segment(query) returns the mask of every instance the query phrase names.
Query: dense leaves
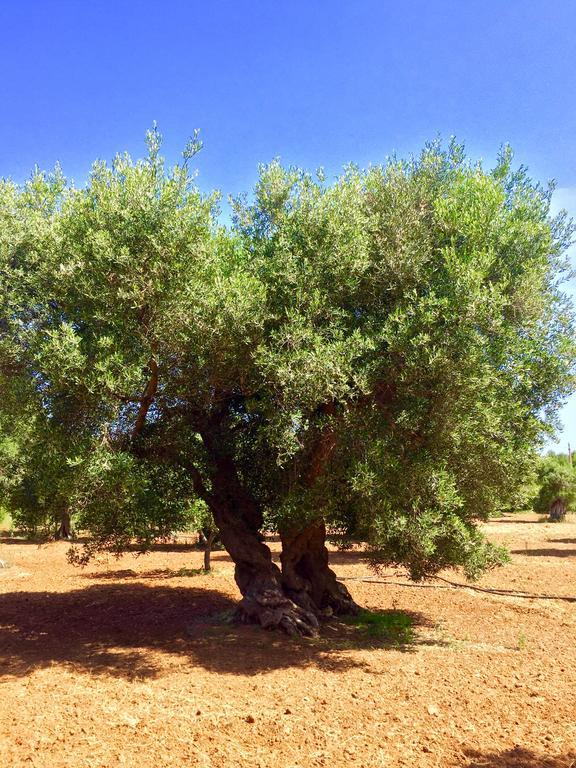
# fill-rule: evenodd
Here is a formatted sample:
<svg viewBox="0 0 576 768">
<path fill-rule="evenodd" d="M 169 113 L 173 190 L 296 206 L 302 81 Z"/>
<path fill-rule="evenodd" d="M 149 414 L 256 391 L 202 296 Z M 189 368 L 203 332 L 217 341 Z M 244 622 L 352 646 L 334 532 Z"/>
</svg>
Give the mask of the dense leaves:
<svg viewBox="0 0 576 768">
<path fill-rule="evenodd" d="M 576 471 L 569 456 L 552 453 L 540 459 L 537 471 L 537 478 L 539 490 L 534 502 L 535 511 L 549 515 L 551 520 L 562 520 L 568 511 L 576 511 Z"/>
<path fill-rule="evenodd" d="M 235 200 L 233 225 L 218 225 L 217 195 L 201 195 L 187 166 L 198 145 L 191 144 L 181 165 L 167 171 L 159 154 L 159 135 L 152 131 L 147 158 L 134 163 L 126 154 L 95 166 L 84 189 L 69 188 L 60 174 L 36 173 L 24 187 L 5 181 L 0 187 L 0 373 L 4 389 L 46 423 L 53 439 L 45 449 L 75 482 L 78 525 L 93 532 L 99 545 L 124 546 L 132 537 L 144 542 L 176 525 L 191 497 L 203 498 L 212 510 L 225 502 L 248 529 L 292 532 L 322 518 L 334 535 L 365 538 L 374 564 L 402 564 L 418 579 L 447 566 L 463 566 L 471 577 L 503 560 L 503 553 L 486 543 L 474 524 L 508 505 L 524 479 L 528 458 L 553 425 L 557 406 L 572 389 L 575 351 L 573 317 L 559 286 L 568 269 L 562 256 L 572 233 L 567 221 L 549 215 L 550 192 L 533 183 L 522 169 L 513 172 L 508 150 L 491 173 L 467 161 L 460 146 L 428 145 L 417 159 L 397 160 L 363 171 L 351 166 L 334 182 L 274 163 L 262 168 L 253 197 Z"/>
</svg>

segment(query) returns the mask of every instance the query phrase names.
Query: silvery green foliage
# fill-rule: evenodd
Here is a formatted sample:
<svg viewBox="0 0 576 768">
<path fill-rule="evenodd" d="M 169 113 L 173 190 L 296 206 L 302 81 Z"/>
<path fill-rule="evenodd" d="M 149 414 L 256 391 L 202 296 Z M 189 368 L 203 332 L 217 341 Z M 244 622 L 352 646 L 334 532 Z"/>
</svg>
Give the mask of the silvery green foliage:
<svg viewBox="0 0 576 768">
<path fill-rule="evenodd" d="M 162 510 L 159 477 L 177 494 L 192 496 L 190 472 L 210 487 L 213 469 L 199 433 L 218 424 L 218 440 L 232 458 L 242 483 L 265 511 L 268 527 L 282 530 L 323 515 L 334 531 L 367 539 L 374 564 L 403 564 L 419 579 L 445 566 L 463 565 L 471 576 L 501 561 L 503 555 L 485 542 L 474 524 L 507 504 L 524 478 L 528 457 L 553 424 L 557 407 L 573 387 L 574 331 L 572 310 L 558 287 L 567 269 L 562 257 L 572 232 L 566 220 L 549 216 L 550 192 L 531 182 L 524 170 L 513 171 L 508 150 L 491 173 L 467 161 L 460 146 L 428 145 L 418 158 L 360 170 L 352 165 L 334 182 L 274 163 L 262 167 L 253 197 L 234 201 L 234 223 L 229 229 L 218 225 L 217 195 L 202 196 L 187 163 L 200 146 L 196 135 L 179 166 L 167 171 L 159 154 L 160 136 L 152 131 L 147 159 L 136 162 L 121 154 L 112 164 L 96 163 L 85 189 L 69 188 L 60 174 L 35 174 L 23 188 L 6 181 L 0 187 L 0 376 L 72 443 L 85 481 L 78 499 L 83 526 L 93 529 L 102 543 L 144 534 Z M 134 428 L 155 369 L 159 375 L 142 431 Z"/>
<path fill-rule="evenodd" d="M 540 457 L 537 466 L 537 476 L 538 492 L 533 502 L 534 510 L 539 513 L 549 514 L 554 503 L 560 503 L 565 513 L 576 511 L 576 471 L 567 455 L 550 453 L 544 457 Z"/>
</svg>

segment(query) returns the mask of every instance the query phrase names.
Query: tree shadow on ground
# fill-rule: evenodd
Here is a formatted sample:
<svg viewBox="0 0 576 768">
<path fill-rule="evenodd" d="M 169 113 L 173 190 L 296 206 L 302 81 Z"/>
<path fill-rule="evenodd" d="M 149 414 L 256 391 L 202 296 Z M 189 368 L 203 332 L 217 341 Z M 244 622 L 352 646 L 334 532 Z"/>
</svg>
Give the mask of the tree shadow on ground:
<svg viewBox="0 0 576 768">
<path fill-rule="evenodd" d="M 144 549 L 135 543 L 127 547 L 124 551 L 139 554 L 144 554 L 148 552 L 178 552 L 203 551 L 203 546 L 198 543 L 192 535 L 175 540 L 158 541 L 150 545 Z M 29 537 L 21 535 L 10 536 L 6 535 L 0 535 L 0 545 L 30 545 L 41 547 L 56 543 L 62 543 L 72 545 L 81 545 L 91 540 L 85 536 L 75 537 L 69 540 L 57 540 L 52 537 L 43 536 Z"/>
<path fill-rule="evenodd" d="M 139 580 L 160 580 L 181 578 L 199 575 L 208 575 L 202 568 L 189 568 L 183 567 L 178 569 L 172 569 L 168 568 L 160 569 L 153 569 L 142 571 L 136 571 L 132 569 L 122 569 L 106 571 L 85 573 L 81 576 L 87 580 L 98 581 Z"/>
<path fill-rule="evenodd" d="M 277 632 L 267 632 L 257 627 L 233 625 L 229 619 L 237 603 L 228 596 L 212 589 L 186 588 L 117 583 L 96 585 L 64 593 L 17 592 L 0 595 L 0 670 L 5 676 L 22 677 L 36 669 L 57 665 L 109 676 L 130 678 L 151 678 L 163 675 L 176 663 L 180 669 L 182 656 L 190 663 L 221 674 L 251 675 L 283 668 L 315 665 L 321 669 L 340 672 L 353 667 L 369 666 L 367 662 L 352 658 L 346 651 L 358 649 L 374 649 L 382 653 L 388 647 L 401 648 L 398 644 L 380 644 L 357 627 L 334 621 L 327 622 L 320 638 L 312 640 L 288 638 Z M 420 642 L 417 629 L 428 624 L 423 616 L 414 613 L 411 617 L 415 632 L 400 650 L 414 650 Z"/>
<path fill-rule="evenodd" d="M 575 544 L 576 544 L 576 538 L 560 538 L 558 539 L 547 539 L 548 542 L 553 543 Z"/>
<path fill-rule="evenodd" d="M 485 753 L 475 750 L 465 750 L 466 762 L 460 764 L 462 768 L 576 768 L 576 751 L 560 755 L 553 755 L 539 754 L 524 748 L 517 746 L 508 750 L 490 753 Z"/>
<path fill-rule="evenodd" d="M 45 546 L 53 541 L 45 538 L 33 538 L 14 536 L 0 536 L 0 545 L 29 545 L 39 547 Z"/>
<path fill-rule="evenodd" d="M 513 517 L 509 517 L 489 518 L 486 522 L 490 524 L 519 524 L 536 525 L 542 522 L 546 522 L 547 517 L 542 516 L 535 520 L 518 519 Z"/>
<path fill-rule="evenodd" d="M 576 550 L 572 550 L 553 548 L 539 548 L 537 549 L 521 549 L 511 550 L 512 554 L 528 556 L 555 557 L 559 557 L 563 558 L 568 557 L 576 557 Z"/>
</svg>

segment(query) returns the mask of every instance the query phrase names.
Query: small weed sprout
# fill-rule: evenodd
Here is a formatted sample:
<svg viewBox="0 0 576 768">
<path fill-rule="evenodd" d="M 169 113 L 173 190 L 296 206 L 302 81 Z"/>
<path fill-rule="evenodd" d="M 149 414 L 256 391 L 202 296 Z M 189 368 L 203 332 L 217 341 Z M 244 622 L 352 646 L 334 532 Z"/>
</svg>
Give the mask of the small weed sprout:
<svg viewBox="0 0 576 768">
<path fill-rule="evenodd" d="M 527 638 L 523 631 L 519 633 L 517 646 L 519 651 L 525 650 L 527 646 Z"/>
</svg>

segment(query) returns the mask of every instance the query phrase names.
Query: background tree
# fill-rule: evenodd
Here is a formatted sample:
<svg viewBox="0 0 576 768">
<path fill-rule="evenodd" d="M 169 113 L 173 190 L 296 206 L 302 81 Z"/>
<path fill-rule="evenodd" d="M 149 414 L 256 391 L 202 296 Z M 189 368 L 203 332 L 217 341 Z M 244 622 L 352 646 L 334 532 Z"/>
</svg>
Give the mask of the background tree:
<svg viewBox="0 0 576 768">
<path fill-rule="evenodd" d="M 219 532 L 209 508 L 205 502 L 201 499 L 196 499 L 193 503 L 190 511 L 191 519 L 190 527 L 197 531 L 199 543 L 202 545 L 204 553 L 204 570 L 207 572 L 211 571 L 211 556 L 212 550 L 219 540 Z"/>
<path fill-rule="evenodd" d="M 21 443 L 17 471 L 17 479 L 11 485 L 6 495 L 6 504 L 10 512 L 13 524 L 16 529 L 31 537 L 58 538 L 70 539 L 72 535 L 72 510 L 71 506 L 74 488 L 74 474 L 73 467 L 67 463 L 66 453 L 45 441 L 28 439 Z"/>
<path fill-rule="evenodd" d="M 19 446 L 17 441 L 5 424 L 0 421 L 0 526 L 7 527 L 11 522 L 11 517 L 8 518 L 10 505 L 9 498 L 9 494 L 13 485 L 17 480 L 17 473 L 19 453 Z"/>
<path fill-rule="evenodd" d="M 123 154 L 111 166 L 97 162 L 85 189 L 68 189 L 60 174 L 37 174 L 22 188 L 6 181 L 0 189 L 0 267 L 5 284 L 0 322 L 0 367 L 12 381 L 27 382 L 29 394 L 52 426 L 81 444 L 86 476 L 78 502 L 79 523 L 96 535 L 81 559 L 98 546 L 123 547 L 133 537 L 147 542 L 150 519 L 142 510 L 155 508 L 164 481 L 204 501 L 235 564 L 236 581 L 242 594 L 239 617 L 293 633 L 316 633 L 321 615 L 355 611 L 354 601 L 329 568 L 325 530 L 363 533 L 374 565 L 403 564 L 415 579 L 461 565 L 471 577 L 503 561 L 504 553 L 484 540 L 475 523 L 510 501 L 525 476 L 527 457 L 552 423 L 556 407 L 573 386 L 574 343 L 571 308 L 557 287 L 566 267 L 562 255 L 571 234 L 564 218 L 549 218 L 550 193 L 531 182 L 524 171 L 513 172 L 506 152 L 491 173 L 467 162 L 460 146 L 429 145 L 419 158 L 361 171 L 351 166 L 335 183 L 274 163 L 262 168 L 253 198 L 236 200 L 233 227 L 218 226 L 217 197 L 200 195 L 187 166 L 199 143 L 188 146 L 183 163 L 167 172 L 159 154 L 160 136 L 152 131 L 147 159 L 134 163 Z M 281 568 L 275 564 L 262 534 L 276 529 L 282 540 Z"/>
<path fill-rule="evenodd" d="M 568 511 L 574 511 L 576 504 L 576 471 L 566 455 L 550 453 L 540 459 L 537 475 L 539 491 L 534 503 L 535 512 L 548 515 L 551 521 L 563 521 Z"/>
</svg>

